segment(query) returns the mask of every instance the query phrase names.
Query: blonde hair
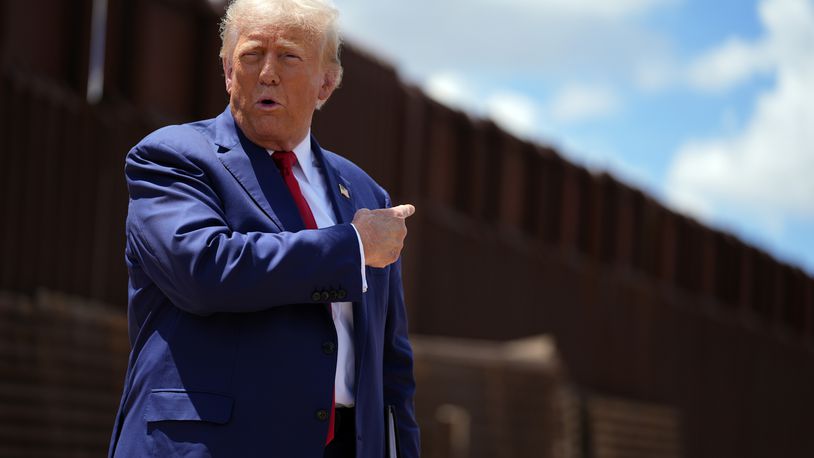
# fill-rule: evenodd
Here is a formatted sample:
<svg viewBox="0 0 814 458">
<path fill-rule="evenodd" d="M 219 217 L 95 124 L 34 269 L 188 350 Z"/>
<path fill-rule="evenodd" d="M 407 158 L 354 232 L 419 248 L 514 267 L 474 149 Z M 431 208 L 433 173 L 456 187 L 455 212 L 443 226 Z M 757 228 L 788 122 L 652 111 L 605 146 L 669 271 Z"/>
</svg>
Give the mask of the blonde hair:
<svg viewBox="0 0 814 458">
<path fill-rule="evenodd" d="M 337 22 L 339 11 L 327 0 L 232 0 L 220 24 L 220 35 L 222 42 L 219 57 L 231 59 L 240 34 L 243 30 L 261 28 L 267 26 L 276 26 L 299 29 L 317 38 L 322 38 L 323 54 L 323 63 L 331 68 L 336 87 L 340 85 L 342 70 L 339 56 L 341 43 Z"/>
</svg>

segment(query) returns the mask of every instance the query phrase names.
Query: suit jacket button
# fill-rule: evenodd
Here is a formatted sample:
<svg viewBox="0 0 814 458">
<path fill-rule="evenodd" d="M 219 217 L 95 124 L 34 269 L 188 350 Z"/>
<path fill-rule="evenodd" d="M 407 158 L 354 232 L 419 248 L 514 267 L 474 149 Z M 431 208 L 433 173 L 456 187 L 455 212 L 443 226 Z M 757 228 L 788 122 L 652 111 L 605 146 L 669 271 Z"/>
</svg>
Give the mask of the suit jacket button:
<svg viewBox="0 0 814 458">
<path fill-rule="evenodd" d="M 340 300 L 342 300 L 346 298 L 347 296 L 347 294 L 345 290 L 341 289 L 337 292 L 337 298 Z"/>
<path fill-rule="evenodd" d="M 322 343 L 322 349 L 324 353 L 328 355 L 333 354 L 336 350 L 336 344 L 333 342 L 329 341 Z"/>
<path fill-rule="evenodd" d="M 330 293 L 330 298 L 332 302 L 336 302 L 338 298 L 338 293 L 336 290 L 332 290 Z"/>
<path fill-rule="evenodd" d="M 321 298 L 322 302 L 326 302 L 330 299 L 330 295 L 327 291 L 323 291 L 321 294 Z"/>
<path fill-rule="evenodd" d="M 325 410 L 318 410 L 316 413 L 316 418 L 320 421 L 324 421 L 328 419 L 328 412 Z"/>
<path fill-rule="evenodd" d="M 319 291 L 315 291 L 312 295 L 311 297 L 314 302 L 319 302 L 321 298 L 321 294 Z"/>
</svg>

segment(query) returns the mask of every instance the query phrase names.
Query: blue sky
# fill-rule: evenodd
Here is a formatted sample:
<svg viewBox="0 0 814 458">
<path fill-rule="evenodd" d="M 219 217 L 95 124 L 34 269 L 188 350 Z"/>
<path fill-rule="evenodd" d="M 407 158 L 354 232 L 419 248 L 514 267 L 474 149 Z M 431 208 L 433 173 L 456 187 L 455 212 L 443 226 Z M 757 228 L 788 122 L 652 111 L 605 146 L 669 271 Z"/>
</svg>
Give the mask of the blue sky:
<svg viewBox="0 0 814 458">
<path fill-rule="evenodd" d="M 394 64 L 404 79 L 421 87 L 432 97 L 481 117 L 488 117 L 515 134 L 555 146 L 571 160 L 595 170 L 607 170 L 632 185 L 644 189 L 666 205 L 726 231 L 814 274 L 814 0 L 411 0 L 334 0 L 340 11 L 345 38 Z"/>
</svg>

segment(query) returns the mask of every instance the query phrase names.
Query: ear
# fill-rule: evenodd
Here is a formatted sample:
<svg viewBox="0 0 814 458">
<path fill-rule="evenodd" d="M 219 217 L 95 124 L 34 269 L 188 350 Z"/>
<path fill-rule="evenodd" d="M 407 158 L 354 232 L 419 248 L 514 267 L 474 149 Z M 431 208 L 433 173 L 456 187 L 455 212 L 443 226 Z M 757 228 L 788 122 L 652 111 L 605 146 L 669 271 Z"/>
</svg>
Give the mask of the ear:
<svg viewBox="0 0 814 458">
<path fill-rule="evenodd" d="M 328 99 L 336 88 L 338 83 L 338 73 L 336 69 L 327 69 L 324 74 L 322 83 L 319 90 L 318 96 L 318 100 L 320 105 L 324 104 Z"/>
<path fill-rule="evenodd" d="M 226 92 L 230 94 L 232 83 L 232 65 L 231 61 L 229 61 L 227 57 L 222 58 L 222 63 L 225 81 Z"/>
</svg>

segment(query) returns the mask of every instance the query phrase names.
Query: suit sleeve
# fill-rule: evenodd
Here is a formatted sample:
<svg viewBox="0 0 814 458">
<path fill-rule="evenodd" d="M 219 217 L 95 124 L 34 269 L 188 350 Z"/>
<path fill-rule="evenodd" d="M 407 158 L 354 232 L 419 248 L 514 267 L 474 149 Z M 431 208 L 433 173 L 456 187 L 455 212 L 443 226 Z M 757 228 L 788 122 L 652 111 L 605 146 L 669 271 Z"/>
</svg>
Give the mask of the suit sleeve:
<svg viewBox="0 0 814 458">
<path fill-rule="evenodd" d="M 350 223 L 317 230 L 305 230 L 294 233 L 240 232 L 231 230 L 226 220 L 223 203 L 211 184 L 202 159 L 182 153 L 166 143 L 145 141 L 135 147 L 127 156 L 125 170 L 130 197 L 127 231 L 130 254 L 158 287 L 177 307 L 194 314 L 207 315 L 218 312 L 251 312 L 287 304 L 327 302 L 313 296 L 316 291 L 344 289 L 349 301 L 359 300 L 361 295 L 360 258 L 357 237 Z"/>
<path fill-rule="evenodd" d="M 401 261 L 400 259 L 390 268 L 388 309 L 385 326 L 384 357 L 383 367 L 384 401 L 385 406 L 393 405 L 396 411 L 398 427 L 400 451 L 403 458 L 416 458 L 420 456 L 420 435 L 415 415 L 413 398 L 415 390 L 415 382 L 413 372 L 413 354 L 408 338 L 408 330 L 401 276 Z"/>
</svg>

